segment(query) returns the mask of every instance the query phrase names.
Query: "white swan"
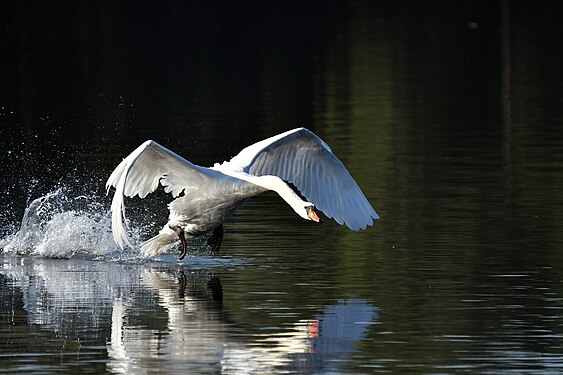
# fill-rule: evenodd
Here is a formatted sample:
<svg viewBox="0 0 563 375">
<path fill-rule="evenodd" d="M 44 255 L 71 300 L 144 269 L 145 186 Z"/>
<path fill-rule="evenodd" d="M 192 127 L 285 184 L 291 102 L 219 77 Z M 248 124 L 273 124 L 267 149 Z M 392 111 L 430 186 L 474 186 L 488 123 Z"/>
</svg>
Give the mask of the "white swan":
<svg viewBox="0 0 563 375">
<path fill-rule="evenodd" d="M 214 252 L 219 250 L 223 235 L 223 224 L 248 198 L 268 190 L 276 191 L 293 209 L 298 215 L 307 220 L 320 221 L 314 209 L 318 208 L 328 217 L 355 230 L 364 229 L 379 217 L 341 161 L 333 154 L 329 146 L 312 132 L 304 128 L 297 128 L 269 138 L 247 147 L 229 161 L 207 168 L 195 165 L 155 142 L 151 140 L 145 142 L 122 161 L 113 172 L 106 183 L 107 194 L 112 186 L 116 189 L 112 202 L 112 229 L 115 242 L 122 248 L 129 244 L 124 223 L 125 215 L 124 196 L 133 197 L 137 195 L 141 198 L 156 190 L 160 183 L 175 199 L 168 205 L 170 212 L 168 223 L 160 230 L 159 234 L 144 242 L 140 248 L 145 255 L 154 255 L 167 249 L 180 240 L 180 260 L 186 255 L 186 236 L 195 237 L 214 231 L 208 242 Z M 304 201 L 286 181 L 290 183 L 309 201 Z"/>
</svg>

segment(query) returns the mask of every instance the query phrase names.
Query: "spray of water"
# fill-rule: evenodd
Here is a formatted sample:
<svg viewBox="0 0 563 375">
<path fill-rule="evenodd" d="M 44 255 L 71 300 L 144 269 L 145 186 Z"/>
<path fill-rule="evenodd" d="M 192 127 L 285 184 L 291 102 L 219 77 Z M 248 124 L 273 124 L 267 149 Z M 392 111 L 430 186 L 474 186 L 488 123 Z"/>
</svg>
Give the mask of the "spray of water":
<svg viewBox="0 0 563 375">
<path fill-rule="evenodd" d="M 31 196 L 41 190 L 50 192 L 34 199 L 30 198 L 25 206 L 17 206 L 16 201 L 10 202 L 0 214 L 0 252 L 22 256 L 36 256 L 52 258 L 69 258 L 77 256 L 104 261 L 113 261 L 131 263 L 144 263 L 149 261 L 178 263 L 176 244 L 168 251 L 148 260 L 140 251 L 140 243 L 156 234 L 166 221 L 168 211 L 166 203 L 171 197 L 163 191 L 158 191 L 144 199 L 134 198 L 127 201 L 128 235 L 133 247 L 122 249 L 114 242 L 111 230 L 111 195 L 106 197 L 104 186 L 106 176 L 99 177 L 90 175 L 90 179 L 85 180 L 86 172 L 77 169 L 64 176 L 53 188 L 46 187 L 42 180 L 33 179 L 19 185 L 26 189 L 25 194 Z M 192 265 L 202 264 L 206 267 L 224 262 L 232 262 L 231 258 L 221 258 L 210 254 L 204 237 L 190 240 L 187 258 Z M 22 211 L 20 223 L 11 218 Z"/>
<path fill-rule="evenodd" d="M 133 256 L 139 257 L 138 248 L 122 250 L 114 243 L 111 232 L 111 216 L 106 202 L 96 194 L 86 195 L 75 195 L 69 188 L 60 187 L 44 195 L 31 201 L 25 209 L 20 227 L 12 233 L 3 238 L 0 243 L 4 252 L 21 255 L 36 255 L 48 257 L 59 257 L 66 258 L 78 255 L 94 257 L 116 257 L 125 258 Z M 131 233 L 133 243 L 138 243 L 143 228 L 130 223 Z"/>
</svg>

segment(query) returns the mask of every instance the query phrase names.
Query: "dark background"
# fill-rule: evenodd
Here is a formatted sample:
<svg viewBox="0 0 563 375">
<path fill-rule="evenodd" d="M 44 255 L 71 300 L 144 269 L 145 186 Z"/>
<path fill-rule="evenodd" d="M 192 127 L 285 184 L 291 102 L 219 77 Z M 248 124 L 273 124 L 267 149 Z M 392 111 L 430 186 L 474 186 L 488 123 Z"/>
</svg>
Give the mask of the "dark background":
<svg viewBox="0 0 563 375">
<path fill-rule="evenodd" d="M 429 1 L 277 2 L 273 1 L 225 2 L 54 2 L 9 1 L 1 15 L 2 56 L 0 70 L 1 201 L 6 223 L 16 223 L 29 199 L 43 194 L 64 179 L 103 195 L 104 180 L 118 161 L 144 140 L 153 138 L 198 164 L 207 165 L 228 159 L 244 146 L 290 128 L 304 125 L 328 140 L 344 161 L 360 148 L 372 157 L 354 161 L 359 168 L 368 168 L 376 159 L 378 168 L 400 171 L 401 176 L 383 178 L 390 192 L 406 186 L 427 186 L 444 173 L 436 164 L 413 165 L 404 161 L 415 154 L 426 161 L 468 155 L 484 156 L 481 173 L 497 173 L 513 189 L 519 167 L 530 163 L 557 166 L 562 158 L 563 57 L 562 4 L 558 1 Z M 563 183 L 559 173 L 548 172 L 539 179 L 549 187 Z M 372 176 L 358 182 L 377 188 L 382 178 Z M 526 195 L 537 194 L 528 180 L 537 176 L 525 176 Z M 374 191 L 375 198 L 382 197 L 383 189 Z"/>
</svg>

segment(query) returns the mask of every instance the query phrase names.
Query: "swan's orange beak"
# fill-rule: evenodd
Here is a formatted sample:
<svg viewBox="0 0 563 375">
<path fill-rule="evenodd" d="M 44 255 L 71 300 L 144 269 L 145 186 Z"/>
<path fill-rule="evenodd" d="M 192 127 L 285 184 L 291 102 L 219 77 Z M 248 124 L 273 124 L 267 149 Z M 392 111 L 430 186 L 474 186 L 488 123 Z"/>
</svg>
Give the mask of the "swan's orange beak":
<svg viewBox="0 0 563 375">
<path fill-rule="evenodd" d="M 321 222 L 321 220 L 318 216 L 314 210 L 312 206 L 307 206 L 309 207 L 306 207 L 307 214 L 310 219 L 316 222 Z"/>
</svg>

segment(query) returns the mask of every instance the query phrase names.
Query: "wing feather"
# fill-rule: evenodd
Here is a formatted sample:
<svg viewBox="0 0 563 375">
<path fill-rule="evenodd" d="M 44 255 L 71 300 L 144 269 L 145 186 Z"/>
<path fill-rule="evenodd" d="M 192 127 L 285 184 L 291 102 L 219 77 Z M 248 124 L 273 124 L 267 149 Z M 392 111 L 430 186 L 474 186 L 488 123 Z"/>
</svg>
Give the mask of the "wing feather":
<svg viewBox="0 0 563 375">
<path fill-rule="evenodd" d="M 107 180 L 106 186 L 107 194 L 112 186 L 116 189 L 112 202 L 112 230 L 114 239 L 119 246 L 131 245 L 126 233 L 124 196 L 131 197 L 138 196 L 142 199 L 157 189 L 160 183 L 165 187 L 165 191 L 171 193 L 175 197 L 188 188 L 197 188 L 201 186 L 209 179 L 211 174 L 219 173 L 193 164 L 164 147 L 150 140 L 143 143 L 118 165 Z"/>
<path fill-rule="evenodd" d="M 306 198 L 329 217 L 341 224 L 345 224 L 352 230 L 364 229 L 368 226 L 373 224 L 373 220 L 379 217 L 353 178 L 343 164 L 332 152 L 329 146 L 312 132 L 304 128 L 298 128 L 264 140 L 245 148 L 231 160 L 230 164 L 236 166 L 247 173 L 259 176 L 266 175 L 275 175 L 295 185 Z"/>
</svg>

